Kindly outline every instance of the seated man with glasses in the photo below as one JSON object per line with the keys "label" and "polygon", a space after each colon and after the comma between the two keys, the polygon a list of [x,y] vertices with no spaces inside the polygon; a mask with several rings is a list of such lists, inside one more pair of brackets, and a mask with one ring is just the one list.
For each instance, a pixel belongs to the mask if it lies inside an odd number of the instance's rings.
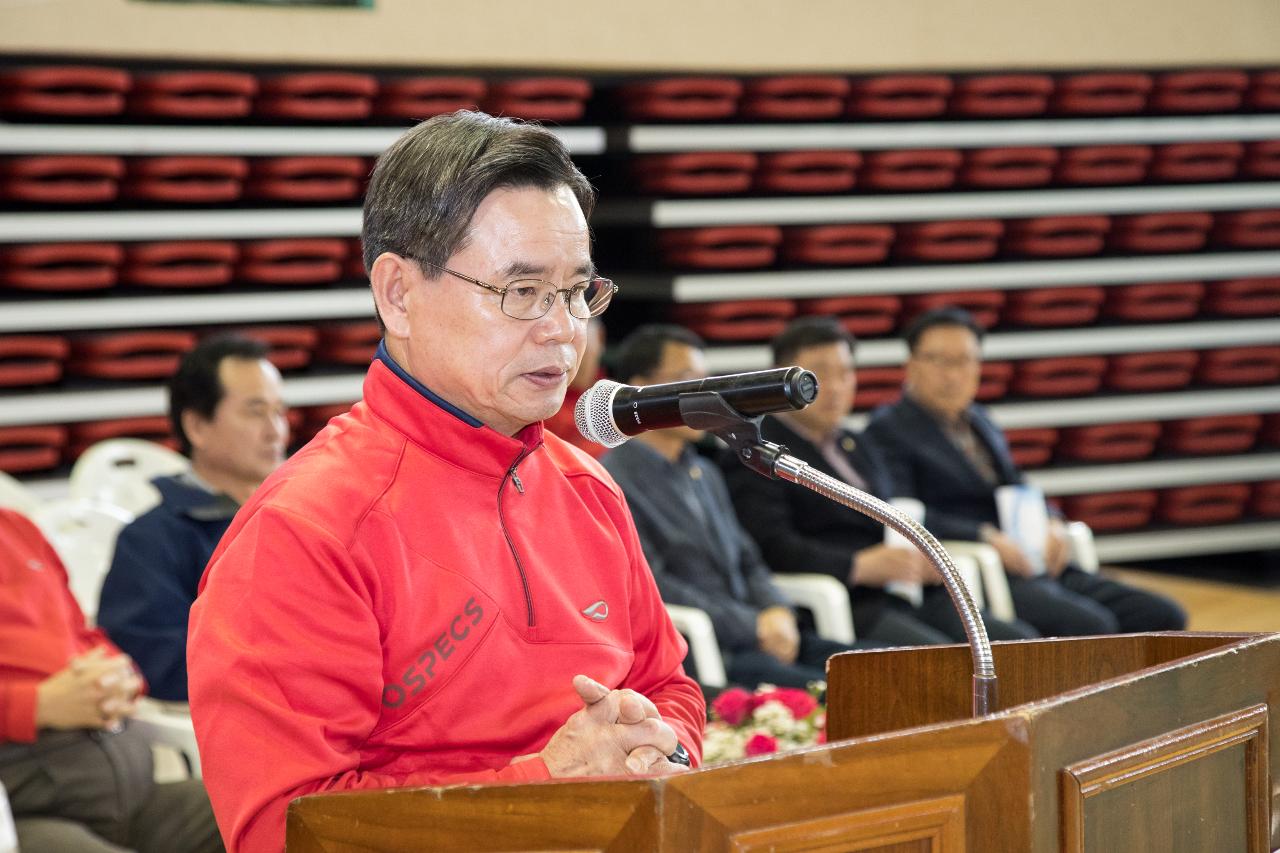
{"label": "seated man with glasses", "polygon": [[362,241],[376,309],[385,333],[357,403],[273,474],[242,508],[207,567],[192,615],[188,652],[191,706],[211,800],[229,848],[281,849],[288,801],[304,794],[348,789],[671,773],[698,759],[705,707],[698,685],[681,668],[686,648],[665,612],[620,489],[594,459],[544,430],[541,422],[559,409],[584,348],[588,319],[605,311],[617,287],[595,273],[587,221],[595,194],[555,134],[533,125],[463,111],[425,121],[402,135],[378,160],[365,201]]}
{"label": "seated man with glasses", "polygon": [[995,496],[997,487],[1021,483],[1024,477],[1012,459],[1005,437],[988,412],[975,401],[981,374],[982,329],[965,310],[948,306],[921,314],[905,331],[909,352],[905,392],[899,401],[876,411],[866,432],[884,449],[898,494],[918,498],[926,506],[925,525],[937,538],[987,541],[1001,554],[1017,616],[1047,636],[1174,630],[1185,628],[1185,615],[1174,601],[1086,572],[1070,563],[1066,531],[1061,519],[1051,519],[1044,549],[1044,574],[1038,574],[1025,551],[1000,528]]}

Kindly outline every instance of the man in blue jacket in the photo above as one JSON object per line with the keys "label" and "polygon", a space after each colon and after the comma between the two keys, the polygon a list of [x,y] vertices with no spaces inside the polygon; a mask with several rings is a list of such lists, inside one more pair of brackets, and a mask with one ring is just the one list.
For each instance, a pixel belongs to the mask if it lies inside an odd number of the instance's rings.
{"label": "man in blue jacket", "polygon": [[162,501],[120,532],[111,569],[104,580],[97,617],[99,626],[132,657],[145,676],[155,699],[187,701],[186,645],[188,616],[204,567],[240,505],[283,460],[288,433],[280,374],[266,358],[266,346],[240,336],[224,335],[205,339],[185,357],[169,384],[170,420],[183,452],[192,460],[190,472],[153,480]]}

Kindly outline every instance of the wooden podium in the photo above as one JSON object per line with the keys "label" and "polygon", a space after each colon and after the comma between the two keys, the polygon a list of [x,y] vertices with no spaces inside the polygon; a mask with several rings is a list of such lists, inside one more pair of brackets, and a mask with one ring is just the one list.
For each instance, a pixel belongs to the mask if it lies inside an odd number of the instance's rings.
{"label": "wooden podium", "polygon": [[1280,757],[1268,734],[1280,720],[1280,635],[1168,633],[993,643],[1000,684],[999,712],[981,719],[970,719],[970,654],[964,645],[847,653],[829,663],[829,745],[774,757],[746,760],[669,778],[346,792],[299,798],[288,808],[289,853],[317,851],[792,851],[918,853],[926,851],[1144,853],[1269,853],[1280,841]]}

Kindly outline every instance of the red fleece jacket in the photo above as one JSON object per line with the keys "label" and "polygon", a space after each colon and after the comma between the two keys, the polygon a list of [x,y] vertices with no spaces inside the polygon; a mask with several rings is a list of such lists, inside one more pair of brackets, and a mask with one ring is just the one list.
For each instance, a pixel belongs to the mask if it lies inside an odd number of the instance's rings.
{"label": "red fleece jacket", "polygon": [[0,742],[11,741],[30,742],[36,739],[35,715],[37,687],[42,680],[66,667],[70,659],[102,645],[113,654],[120,653],[101,631],[87,628],[83,613],[70,591],[66,570],[51,546],[33,523],[15,511],[0,508]]}
{"label": "red fleece jacket", "polygon": [[533,424],[515,438],[503,436],[449,407],[388,361],[375,361],[365,381],[363,399],[268,479],[238,515],[210,561],[191,615],[188,654],[190,701],[209,791],[224,838],[232,851],[279,850],[283,845],[287,802],[303,794],[346,789],[545,779],[549,773],[540,758],[511,764],[512,757],[538,752],[580,704],[570,680],[578,673],[649,696],[697,762],[705,710],[699,688],[681,669],[686,647],[665,613],[620,490],[596,462]]}

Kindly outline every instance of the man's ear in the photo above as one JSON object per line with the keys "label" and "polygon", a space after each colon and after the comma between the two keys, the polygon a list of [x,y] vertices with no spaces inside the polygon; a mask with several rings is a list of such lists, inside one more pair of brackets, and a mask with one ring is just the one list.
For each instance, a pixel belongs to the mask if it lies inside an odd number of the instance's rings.
{"label": "man's ear", "polygon": [[410,267],[414,262],[391,252],[384,252],[374,262],[370,271],[370,283],[377,310],[390,337],[409,338],[409,321],[406,295],[413,273]]}
{"label": "man's ear", "polygon": [[205,435],[212,422],[201,416],[196,410],[188,408],[182,411],[180,418],[184,432],[191,447],[193,455],[196,451],[202,450],[205,445]]}

